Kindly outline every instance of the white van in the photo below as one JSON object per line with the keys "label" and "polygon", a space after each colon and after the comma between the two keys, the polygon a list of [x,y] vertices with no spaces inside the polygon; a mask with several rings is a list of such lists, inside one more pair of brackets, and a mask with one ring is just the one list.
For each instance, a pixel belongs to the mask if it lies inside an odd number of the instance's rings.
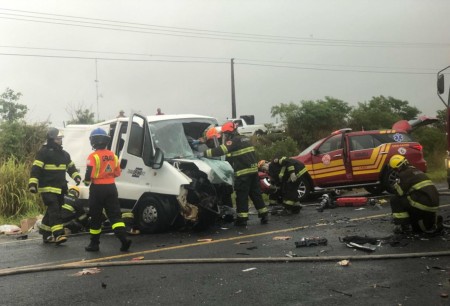
{"label": "white van", "polygon": [[[92,151],[89,139],[91,131],[97,128],[103,128],[111,137],[109,147],[119,158],[123,174],[116,181],[122,212],[132,212],[135,224],[143,231],[152,233],[164,231],[175,225],[191,225],[201,229],[211,225],[220,213],[221,199],[219,190],[233,185],[233,170],[230,164],[222,159],[208,159],[201,157],[202,148],[197,147],[193,141],[201,137],[207,126],[219,124],[215,118],[198,115],[174,115],[144,116],[135,113],[129,118],[119,118],[92,125],[69,125],[63,129],[64,135],[63,147],[68,152],[83,178],[86,170],[86,159]],[[82,201],[87,201],[90,188],[80,185]]]}

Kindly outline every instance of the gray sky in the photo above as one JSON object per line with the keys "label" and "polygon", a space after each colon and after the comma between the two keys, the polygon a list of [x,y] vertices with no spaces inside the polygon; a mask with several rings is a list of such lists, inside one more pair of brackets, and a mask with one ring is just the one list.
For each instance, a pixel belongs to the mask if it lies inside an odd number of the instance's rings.
{"label": "gray sky", "polygon": [[283,103],[322,99],[329,96],[343,100],[353,106],[380,95],[406,100],[427,115],[433,116],[444,107],[436,94],[436,72],[450,64],[450,1],[445,0],[229,0],[47,0],[0,0],[0,93],[8,87],[23,94],[20,103],[29,106],[28,120],[34,122],[49,120],[58,127],[70,118],[69,111],[81,106],[97,113],[97,85],[100,120],[114,118],[122,108],[128,115],[131,109],[153,115],[159,106],[166,114],[193,113],[215,116],[221,121],[231,116],[230,58],[235,58],[235,74],[237,115],[254,114],[258,123],[275,122],[270,113],[271,107]]}

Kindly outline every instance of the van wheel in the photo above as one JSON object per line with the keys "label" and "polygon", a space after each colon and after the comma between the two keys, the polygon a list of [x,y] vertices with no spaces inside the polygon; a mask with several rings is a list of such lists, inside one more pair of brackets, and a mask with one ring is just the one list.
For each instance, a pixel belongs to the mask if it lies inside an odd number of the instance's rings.
{"label": "van wheel", "polygon": [[302,176],[299,178],[300,182],[297,190],[298,194],[298,198],[300,202],[301,202],[309,198],[311,194],[311,186],[308,180],[303,176]]}
{"label": "van wheel", "polygon": [[154,233],[166,231],[169,227],[168,216],[164,209],[163,205],[163,201],[158,197],[154,196],[148,196],[142,200],[138,210],[138,225],[142,232],[149,233]]}
{"label": "van wheel", "polygon": [[264,132],[262,130],[258,130],[256,131],[255,131],[254,135],[258,137],[262,136],[263,134],[264,136]]}
{"label": "van wheel", "polygon": [[384,175],[383,184],[385,188],[389,193],[394,194],[395,194],[395,190],[394,185],[395,184],[397,179],[398,179],[398,173],[392,170],[388,170]]}

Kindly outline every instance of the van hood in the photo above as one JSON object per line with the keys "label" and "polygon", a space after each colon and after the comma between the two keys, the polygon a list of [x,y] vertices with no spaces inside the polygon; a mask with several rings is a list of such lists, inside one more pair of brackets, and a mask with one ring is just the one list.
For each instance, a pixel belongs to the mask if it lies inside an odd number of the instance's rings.
{"label": "van hood", "polygon": [[438,119],[434,117],[422,116],[419,117],[411,120],[401,120],[393,124],[392,129],[397,130],[404,131],[408,133],[409,133],[418,128],[419,127],[427,125],[434,123],[438,121]]}

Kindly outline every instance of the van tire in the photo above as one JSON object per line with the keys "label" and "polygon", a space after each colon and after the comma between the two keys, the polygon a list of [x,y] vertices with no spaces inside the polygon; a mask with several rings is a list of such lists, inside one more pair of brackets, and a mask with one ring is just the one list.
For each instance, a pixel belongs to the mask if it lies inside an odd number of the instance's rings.
{"label": "van tire", "polygon": [[142,232],[147,233],[156,233],[166,231],[170,226],[169,219],[168,215],[164,209],[163,201],[160,197],[156,196],[147,196],[142,199],[138,209],[137,222],[139,227]]}

